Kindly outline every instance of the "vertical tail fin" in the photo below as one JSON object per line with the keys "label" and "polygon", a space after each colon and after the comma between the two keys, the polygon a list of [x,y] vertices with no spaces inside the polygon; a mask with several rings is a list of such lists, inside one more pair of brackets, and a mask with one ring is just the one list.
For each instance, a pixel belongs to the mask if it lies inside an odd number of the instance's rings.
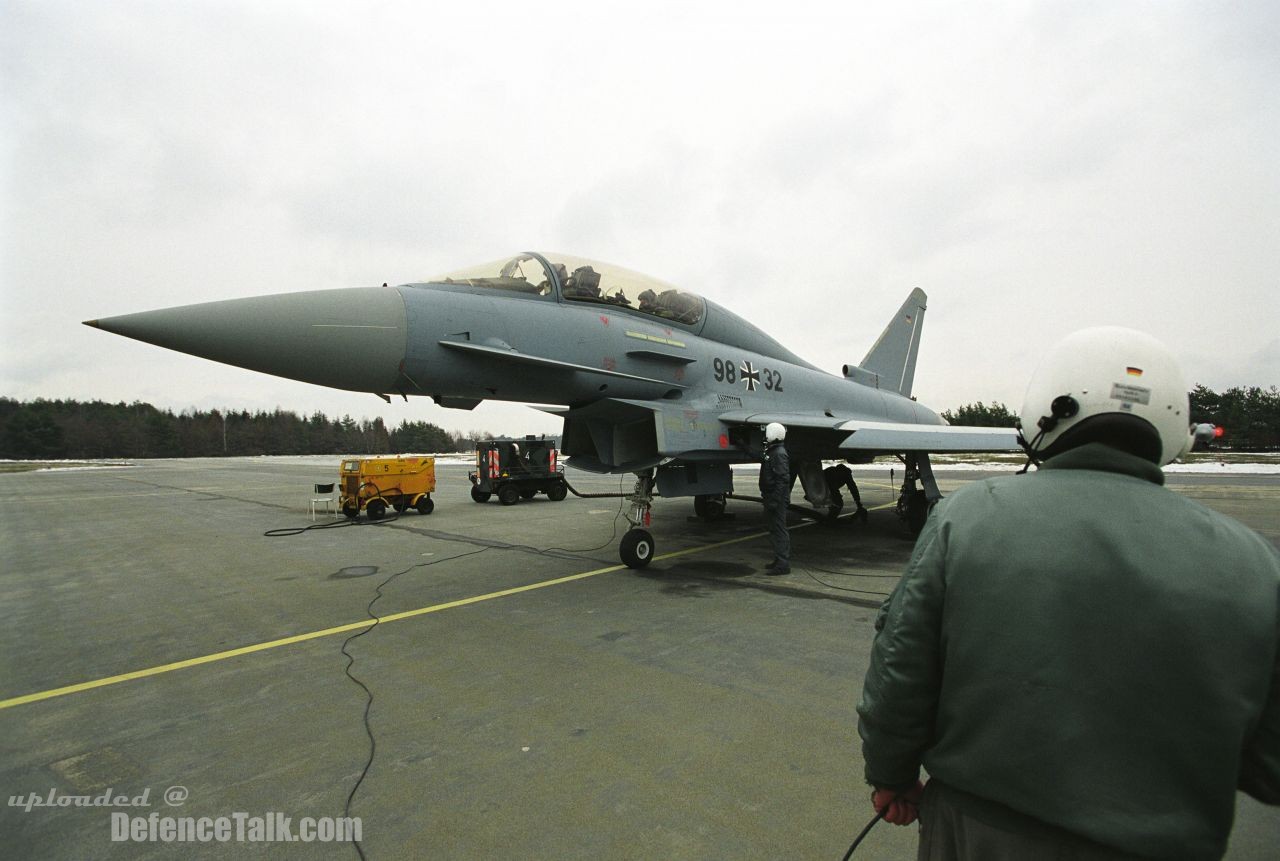
{"label": "vertical tail fin", "polygon": [[878,376],[880,388],[896,391],[907,398],[911,394],[927,298],[923,291],[917,288],[910,294],[895,316],[889,323],[861,363],[861,368]]}

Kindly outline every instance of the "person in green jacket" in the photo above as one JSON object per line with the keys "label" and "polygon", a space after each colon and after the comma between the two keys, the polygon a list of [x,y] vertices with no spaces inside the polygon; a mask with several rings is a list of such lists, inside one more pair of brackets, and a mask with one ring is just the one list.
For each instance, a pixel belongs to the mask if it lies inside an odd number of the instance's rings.
{"label": "person in green jacket", "polygon": [[[1033,376],[1022,412],[1024,444],[1038,471],[968,484],[932,510],[901,580],[878,614],[871,658],[858,710],[867,782],[873,786],[873,806],[898,825],[921,820],[919,859],[1128,858],[1215,859],[1225,852],[1238,788],[1267,804],[1280,804],[1280,556],[1274,546],[1241,524],[1164,488],[1161,468],[1189,445],[1187,387],[1173,355],[1154,338],[1131,330],[1110,327],[1074,333],[1051,351]],[[931,777],[926,789],[918,782],[922,765]]]}

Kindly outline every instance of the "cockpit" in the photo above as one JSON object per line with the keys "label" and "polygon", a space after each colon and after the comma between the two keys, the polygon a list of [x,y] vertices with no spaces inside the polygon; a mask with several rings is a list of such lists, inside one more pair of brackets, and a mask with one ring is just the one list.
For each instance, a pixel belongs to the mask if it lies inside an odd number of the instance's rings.
{"label": "cockpit", "polygon": [[627,309],[667,321],[693,326],[700,324],[706,313],[706,303],[701,297],[647,276],[609,264],[556,253],[524,253],[519,255],[453,273],[435,281],[549,297],[558,295],[566,301],[598,304]]}

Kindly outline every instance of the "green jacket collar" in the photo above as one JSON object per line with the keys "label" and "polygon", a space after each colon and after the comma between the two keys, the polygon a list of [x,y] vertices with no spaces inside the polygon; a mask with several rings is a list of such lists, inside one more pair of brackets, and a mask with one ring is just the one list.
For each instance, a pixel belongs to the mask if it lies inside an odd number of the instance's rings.
{"label": "green jacket collar", "polygon": [[1094,442],[1085,444],[1058,454],[1043,463],[1039,469],[1069,469],[1092,470],[1118,473],[1149,481],[1158,485],[1164,485],[1165,477],[1160,467],[1149,461],[1121,451],[1101,443]]}

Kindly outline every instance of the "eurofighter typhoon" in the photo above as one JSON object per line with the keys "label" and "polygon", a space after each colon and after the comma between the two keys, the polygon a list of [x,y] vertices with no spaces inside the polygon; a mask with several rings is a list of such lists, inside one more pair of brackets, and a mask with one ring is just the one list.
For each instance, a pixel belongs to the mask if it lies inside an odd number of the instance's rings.
{"label": "eurofighter typhoon", "polygon": [[840,376],[821,371],[728,309],[693,293],[615,266],[562,254],[528,252],[422,283],[291,293],[191,305],[88,321],[86,325],[211,360],[318,385],[379,395],[428,396],[445,408],[472,409],[484,399],[538,404],[563,417],[562,451],[571,466],[598,473],[635,473],[637,478],[626,514],[631,527],[619,544],[622,561],[635,569],[649,564],[656,546],[647,526],[653,497],[690,496],[700,517],[716,520],[734,486],[730,464],[759,461],[763,425],[775,421],[787,427],[787,446],[808,502],[823,510],[828,498],[821,471],[823,459],[865,463],[882,454],[897,454],[905,465],[898,508],[917,530],[939,493],[929,465],[928,453],[1017,450],[1016,430],[949,426],[938,414],[911,398],[927,295],[914,289],[861,362],[844,366]]}

